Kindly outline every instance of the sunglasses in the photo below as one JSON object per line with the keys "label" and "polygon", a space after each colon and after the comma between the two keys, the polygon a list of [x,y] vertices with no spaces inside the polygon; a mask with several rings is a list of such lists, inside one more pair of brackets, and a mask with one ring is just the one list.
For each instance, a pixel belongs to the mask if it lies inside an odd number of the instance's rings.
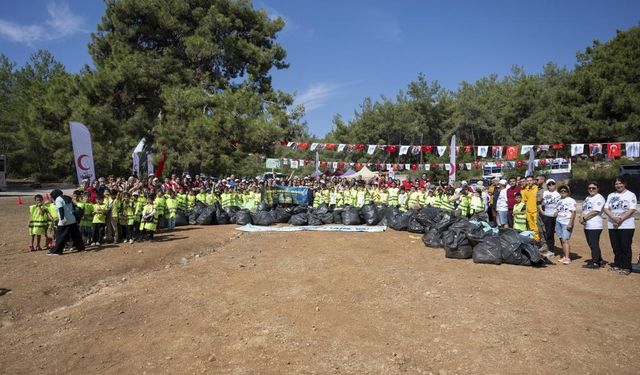
{"label": "sunglasses", "polygon": [[588,187],[588,190],[597,190],[597,187],[595,187],[591,186],[593,187]]}
{"label": "sunglasses", "polygon": [[568,193],[568,191],[566,190],[560,190],[559,193]]}
{"label": "sunglasses", "polygon": [[557,185],[556,184],[555,182],[551,182],[546,185],[548,186],[553,185]]}

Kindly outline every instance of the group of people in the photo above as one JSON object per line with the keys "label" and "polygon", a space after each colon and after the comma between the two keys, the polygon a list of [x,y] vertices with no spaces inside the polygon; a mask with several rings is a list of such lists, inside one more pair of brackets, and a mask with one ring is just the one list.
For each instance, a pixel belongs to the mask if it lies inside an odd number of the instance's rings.
{"label": "group of people", "polygon": [[[459,215],[488,221],[497,226],[533,232],[534,238],[542,241],[544,254],[550,257],[555,251],[555,235],[559,238],[563,252],[560,263],[570,264],[570,240],[576,218],[576,204],[567,185],[556,186],[556,181],[541,176],[492,180],[486,187],[482,180],[472,185],[463,180],[450,185],[443,183],[433,183],[424,175],[414,181],[410,177],[402,181],[382,176],[368,180],[333,177],[295,177],[239,179],[234,176],[218,179],[201,176],[172,175],[161,180],[152,176],[146,179],[114,177],[100,178],[91,183],[84,181],[71,197],[64,196],[60,190],[54,190],[49,198],[36,195],[30,213],[31,250],[41,250],[43,237],[51,255],[60,255],[69,239],[77,250],[82,251],[86,245],[98,247],[107,242],[129,242],[151,240],[160,223],[170,231],[175,228],[175,217],[178,210],[189,211],[199,202],[205,205],[218,204],[223,208],[234,206],[255,211],[261,205],[290,205],[294,203],[288,194],[272,193],[274,186],[308,187],[308,205],[315,207],[325,204],[331,207],[352,206],[361,207],[369,203],[398,207],[402,211],[429,206],[452,211]],[[627,190],[625,180],[619,177],[615,182],[615,191],[605,199],[598,193],[599,187],[595,182],[588,183],[589,196],[584,200],[579,221],[584,227],[586,237],[593,256],[585,267],[598,269],[603,263],[599,242],[603,226],[602,214],[607,215],[609,234],[615,257],[611,269],[627,275],[631,269],[631,244],[634,232],[634,218],[637,201],[636,195]]]}

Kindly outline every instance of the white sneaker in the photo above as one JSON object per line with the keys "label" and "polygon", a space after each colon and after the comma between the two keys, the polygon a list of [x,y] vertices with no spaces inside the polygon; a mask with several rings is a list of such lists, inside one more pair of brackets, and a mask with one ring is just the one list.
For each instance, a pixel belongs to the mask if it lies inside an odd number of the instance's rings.
{"label": "white sneaker", "polygon": [[133,244],[134,241],[132,240],[134,239],[130,239],[129,242],[131,244]]}
{"label": "white sneaker", "polygon": [[101,243],[100,242],[96,242],[95,245],[97,246],[101,246]]}
{"label": "white sneaker", "polygon": [[98,243],[95,242],[91,243],[91,246],[96,246],[97,244]]}

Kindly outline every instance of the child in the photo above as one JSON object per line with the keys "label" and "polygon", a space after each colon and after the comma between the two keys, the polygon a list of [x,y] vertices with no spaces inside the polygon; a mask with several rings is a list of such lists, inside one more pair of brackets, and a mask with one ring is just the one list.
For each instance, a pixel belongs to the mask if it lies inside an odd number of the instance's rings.
{"label": "child", "polygon": [[527,231],[525,205],[522,201],[522,195],[518,192],[514,195],[516,203],[514,206],[513,211],[514,223],[513,228],[520,231]]}
{"label": "child", "polygon": [[142,208],[142,218],[140,226],[141,234],[140,240],[145,241],[145,235],[148,235],[149,240],[153,242],[153,236],[155,231],[157,227],[157,212],[154,203],[155,196],[152,194],[148,196],[146,205]]}
{"label": "child", "polygon": [[124,242],[132,243],[132,229],[134,217],[134,212],[132,203],[129,197],[129,192],[122,192],[121,198],[119,202],[118,213],[118,219],[119,231]]}
{"label": "child", "polygon": [[194,206],[195,208],[196,198],[196,191],[195,189],[191,189],[187,197],[187,210],[193,210]]}
{"label": "child", "polygon": [[101,194],[96,195],[96,203],[94,207],[92,225],[92,241],[91,245],[96,246],[100,246],[103,240],[107,218],[107,214],[109,210],[108,206],[105,202],[104,196]]}
{"label": "child", "polygon": [[48,249],[53,249],[55,246],[55,236],[57,229],[58,215],[58,211],[55,207],[55,205],[47,195],[45,198],[45,202],[43,206],[47,212],[48,224],[47,228],[47,232],[45,235],[46,240]]}
{"label": "child", "polygon": [[[162,190],[158,189],[155,194],[154,203],[157,219],[156,224],[156,228],[160,228],[160,227],[164,228],[165,223],[166,211],[166,201],[163,194]],[[203,204],[205,198],[203,195]]]}
{"label": "child", "polygon": [[176,194],[173,190],[169,190],[169,196],[165,201],[168,213],[167,216],[167,222],[168,230],[171,231],[175,229],[175,220],[178,203],[176,198]]}
{"label": "child", "polygon": [[556,209],[557,209],[556,232],[561,242],[564,254],[563,258],[560,259],[560,262],[566,265],[571,264],[570,253],[570,247],[569,242],[573,229],[576,212],[576,201],[570,197],[570,191],[568,186],[564,185],[558,189],[561,198],[557,204]]}
{"label": "child", "polygon": [[399,192],[398,199],[398,203],[400,212],[405,212],[407,209],[408,195],[406,194],[406,190],[404,186],[401,186]]}
{"label": "child", "polygon": [[[45,208],[42,195],[38,194],[34,196],[34,205],[29,206],[29,230],[31,237],[31,244],[29,247],[30,251],[42,250],[41,245],[41,236],[46,234],[47,228],[49,223],[48,222],[47,212]],[[34,247],[34,241],[37,241],[35,249]]]}
{"label": "child", "polygon": [[94,209],[94,205],[90,201],[91,193],[87,191],[83,193],[83,201],[77,204],[83,209],[83,216],[80,223],[80,230],[83,237],[83,241],[87,244],[91,244],[92,226],[93,217]]}

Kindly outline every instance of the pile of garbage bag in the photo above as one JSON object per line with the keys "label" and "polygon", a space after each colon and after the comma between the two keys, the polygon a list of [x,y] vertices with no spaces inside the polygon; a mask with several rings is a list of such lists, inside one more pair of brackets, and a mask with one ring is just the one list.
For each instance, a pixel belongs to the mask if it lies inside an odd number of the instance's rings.
{"label": "pile of garbage bag", "polygon": [[301,206],[287,207],[277,207],[261,204],[256,212],[231,206],[223,209],[217,204],[207,206],[198,202],[192,211],[176,211],[176,225],[222,225],[232,223],[239,225],[250,224],[264,226],[286,223],[297,226],[332,224],[357,225],[384,225],[395,230],[423,234],[422,240],[426,247],[444,249],[445,257],[456,259],[473,259],[474,263],[494,264],[498,265],[502,263],[527,266],[540,266],[545,264],[545,260],[540,253],[535,241],[525,234],[512,229],[500,229],[492,227],[480,215],[469,219],[439,208],[429,207],[401,212],[397,207],[377,206],[373,204],[367,204],[360,208],[349,206],[332,209],[324,204],[314,208]]}

